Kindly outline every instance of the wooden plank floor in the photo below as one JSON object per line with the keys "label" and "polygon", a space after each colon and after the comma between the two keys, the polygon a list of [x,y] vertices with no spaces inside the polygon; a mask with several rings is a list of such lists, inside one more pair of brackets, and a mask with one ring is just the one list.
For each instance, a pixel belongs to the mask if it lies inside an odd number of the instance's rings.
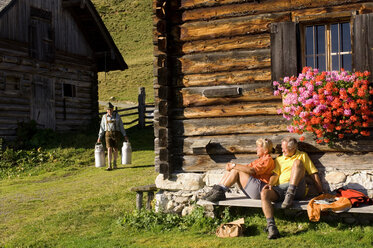
{"label": "wooden plank floor", "polygon": [[[247,198],[245,195],[238,194],[226,193],[227,199],[223,201],[215,202],[217,203],[210,202],[203,200],[198,201],[197,204],[201,205],[208,204],[223,206],[247,207],[261,208],[261,201]],[[368,205],[364,204],[363,206],[358,207],[354,207],[347,211],[345,212],[352,213],[362,213],[373,214],[373,205]],[[294,203],[291,209],[306,210],[307,210],[308,199],[303,201],[294,201]],[[274,204],[275,208],[280,208],[281,206],[281,202]]]}

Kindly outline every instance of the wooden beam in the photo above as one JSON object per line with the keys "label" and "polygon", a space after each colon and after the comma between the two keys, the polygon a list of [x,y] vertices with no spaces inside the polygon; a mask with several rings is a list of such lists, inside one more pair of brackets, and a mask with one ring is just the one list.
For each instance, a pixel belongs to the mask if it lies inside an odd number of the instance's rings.
{"label": "wooden beam", "polygon": [[243,116],[256,115],[273,115],[277,113],[277,109],[282,107],[282,102],[254,102],[249,105],[243,104],[225,105],[211,106],[195,107],[185,108],[181,116],[178,117],[191,118],[198,118],[221,117]]}
{"label": "wooden beam", "polygon": [[180,58],[181,68],[181,73],[186,74],[207,73],[216,72],[238,70],[242,70],[264,68],[271,66],[270,49],[259,49],[261,50],[247,51],[236,51],[220,52],[200,54],[193,54],[184,56]]}
{"label": "wooden beam", "polygon": [[[220,105],[227,104],[232,104],[242,102],[262,101],[267,100],[280,100],[281,98],[273,95],[273,88],[271,82],[261,82],[263,83],[258,83],[243,85],[238,89],[237,87],[231,88],[227,88],[223,86],[215,86],[214,88],[208,87],[201,87],[185,88],[180,91],[180,99],[176,102],[180,103],[176,106],[182,106],[186,107],[195,106]],[[222,92],[217,92],[218,90],[222,90]],[[214,92],[208,92],[209,90]],[[206,96],[206,92],[209,94]]]}
{"label": "wooden beam", "polygon": [[[201,40],[222,37],[230,37],[242,35],[253,34],[268,32],[269,30],[268,24],[276,22],[282,22],[290,20],[290,13],[274,13],[272,14],[266,14],[253,16],[237,17],[228,19],[214,20],[208,22],[204,21],[190,23],[186,23],[180,26],[180,40],[183,41]],[[173,38],[177,40],[178,36]]]}
{"label": "wooden beam", "polygon": [[258,81],[271,81],[271,72],[270,68],[265,68],[263,69],[241,70],[225,72],[220,72],[201,74],[190,74],[182,76],[177,80],[177,85],[180,86],[190,87],[197,86],[203,86],[226,85],[235,85],[242,84],[255,83]]}
{"label": "wooden beam", "polygon": [[[341,170],[370,170],[373,165],[373,152],[363,154],[357,154],[335,153],[330,153],[308,154],[315,165],[315,166],[321,170],[325,170],[327,168],[337,168]],[[196,156],[192,155],[187,155],[183,156],[183,170],[189,172],[201,172],[213,169],[221,169],[225,168],[226,163],[230,162],[241,163],[249,163],[257,158],[256,154],[229,154],[225,155],[200,155]]]}
{"label": "wooden beam", "polygon": [[[351,9],[355,8],[356,10],[360,8],[363,4],[351,4],[345,3],[341,6],[332,6],[335,5],[341,5],[340,1],[325,1],[324,4],[319,3],[323,1],[313,1],[310,3],[304,0],[300,1],[279,0],[271,1],[266,0],[259,3],[255,2],[247,3],[243,3],[231,5],[221,5],[215,6],[208,8],[200,8],[183,11],[182,19],[184,22],[189,21],[193,21],[201,19],[208,20],[208,19],[225,18],[234,16],[251,15],[255,15],[272,12],[289,11],[296,11],[300,12],[305,11],[313,11],[313,13],[321,13],[325,11],[334,12],[338,12],[343,11],[347,9]],[[356,0],[351,2],[357,2]]]}
{"label": "wooden beam", "polygon": [[210,141],[209,139],[199,139],[201,140],[196,140],[190,145],[193,154],[202,154],[206,153],[207,146],[209,145]]}
{"label": "wooden beam", "polygon": [[[282,132],[280,133],[265,133],[243,134],[205,136],[183,137],[179,136],[174,138],[175,150],[174,148],[175,154],[182,155],[182,154],[193,155],[193,149],[190,147],[196,142],[209,142],[208,148],[200,154],[217,154],[221,155],[229,153],[239,154],[250,153],[256,153],[256,140],[260,138],[267,138],[271,140],[276,150],[277,154],[281,154],[281,140],[285,137],[292,137],[299,139],[300,135],[286,132]],[[299,149],[310,154],[324,152],[373,152],[373,144],[370,137],[363,138],[353,141],[350,140],[338,143],[335,146],[331,147],[325,144],[316,144],[313,134],[307,133],[302,136],[306,137],[305,142],[299,142]]]}
{"label": "wooden beam", "polygon": [[298,10],[292,11],[292,20],[296,22],[305,21],[312,21],[323,20],[343,18],[349,18],[359,10],[362,6],[362,4],[351,4],[349,5],[331,6],[319,8],[314,8]]}
{"label": "wooden beam", "polygon": [[225,38],[220,38],[208,40],[202,40],[194,41],[183,43],[181,49],[182,53],[186,54],[204,52],[224,51],[236,49],[245,49],[250,50],[268,48],[270,47],[270,36],[267,32],[262,34],[252,35],[247,35],[235,37]]}
{"label": "wooden beam", "polygon": [[[265,7],[270,10],[276,7],[272,5],[278,5],[284,8],[300,9],[307,8],[313,8],[327,6],[340,5],[342,1],[338,0],[317,0],[319,1],[311,0],[274,0],[256,1],[252,0],[247,5],[251,6],[254,11]],[[183,9],[191,9],[203,7],[211,7],[216,6],[227,5],[227,10],[230,7],[234,8],[238,12],[240,10],[233,7],[236,5],[241,6],[248,2],[247,0],[218,0],[220,1],[212,0],[182,0],[180,8]],[[347,0],[342,2],[344,4],[348,4],[352,3],[361,2],[360,0]],[[242,11],[246,10],[250,7],[241,7]],[[229,13],[220,13],[226,15]],[[219,13],[217,11],[217,16]],[[263,5],[264,7],[260,6]]]}
{"label": "wooden beam", "polygon": [[276,114],[277,115],[259,116],[238,117],[232,118],[215,118],[197,119],[175,120],[170,124],[174,127],[172,131],[177,136],[193,136],[216,135],[234,134],[255,133],[261,133],[282,132],[287,131],[287,126],[289,123],[287,120]]}

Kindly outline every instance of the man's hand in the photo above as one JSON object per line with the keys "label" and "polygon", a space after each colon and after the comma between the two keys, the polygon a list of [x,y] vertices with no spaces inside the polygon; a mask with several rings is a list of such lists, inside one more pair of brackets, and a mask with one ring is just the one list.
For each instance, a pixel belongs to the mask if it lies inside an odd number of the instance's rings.
{"label": "man's hand", "polygon": [[268,184],[266,184],[263,188],[263,189],[272,190],[272,185]]}
{"label": "man's hand", "polygon": [[125,142],[129,142],[129,140],[127,136],[124,136],[124,138]]}
{"label": "man's hand", "polygon": [[100,138],[98,138],[96,143],[101,143],[100,140],[101,142]]}

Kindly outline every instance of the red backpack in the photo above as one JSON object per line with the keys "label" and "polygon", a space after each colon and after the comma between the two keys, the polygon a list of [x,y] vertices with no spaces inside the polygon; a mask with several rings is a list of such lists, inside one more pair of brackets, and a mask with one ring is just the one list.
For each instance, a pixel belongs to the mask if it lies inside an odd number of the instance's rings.
{"label": "red backpack", "polygon": [[340,188],[336,190],[337,192],[337,196],[340,197],[344,197],[348,198],[351,202],[353,207],[357,207],[361,204],[365,204],[363,203],[369,204],[373,204],[373,199],[370,198],[363,193],[359,191],[352,189],[346,189]]}

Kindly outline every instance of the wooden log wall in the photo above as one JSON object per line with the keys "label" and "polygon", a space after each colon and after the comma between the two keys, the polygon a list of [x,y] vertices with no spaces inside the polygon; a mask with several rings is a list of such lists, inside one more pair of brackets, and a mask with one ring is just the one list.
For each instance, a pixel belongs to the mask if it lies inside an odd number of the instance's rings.
{"label": "wooden log wall", "polygon": [[[15,130],[18,122],[26,122],[30,120],[32,111],[32,89],[35,82],[41,79],[46,80],[53,83],[54,93],[53,97],[54,104],[55,126],[56,130],[61,131],[80,129],[91,122],[98,114],[97,77],[95,62],[86,57],[57,52],[56,55],[55,63],[51,64],[33,60],[28,57],[28,45],[21,42],[17,42],[0,39],[0,137],[12,138],[15,134]],[[62,88],[64,83],[75,85],[76,91],[76,97],[64,97]]]}
{"label": "wooden log wall", "polygon": [[[283,137],[289,135],[286,128],[288,123],[275,111],[282,106],[281,99],[272,95],[271,66],[271,24],[281,22],[320,21],[333,18],[350,18],[351,23],[355,15],[373,12],[373,5],[371,1],[349,0],[344,1],[332,0],[263,0],[259,1],[237,0],[181,0],[177,1],[161,0],[153,0],[154,28],[154,49],[155,59],[154,63],[156,110],[155,132],[156,166],[162,174],[161,166],[168,173],[174,171],[201,172],[211,169],[223,168],[226,162],[233,161],[245,163],[255,159],[255,140],[261,137],[271,138],[278,145]],[[373,152],[372,137],[345,143],[333,148],[315,143],[309,134],[305,143],[301,143],[301,148],[309,153],[318,167],[322,168],[326,165],[332,167],[370,169]],[[209,144],[201,149],[193,149],[198,142]]]}
{"label": "wooden log wall", "polygon": [[28,37],[30,21],[30,7],[46,10],[52,13],[52,26],[55,30],[55,48],[62,51],[73,54],[86,55],[92,55],[92,51],[89,46],[85,38],[70,14],[62,5],[61,0],[17,0],[13,7],[6,12],[0,19],[0,38],[23,42],[28,42]]}

